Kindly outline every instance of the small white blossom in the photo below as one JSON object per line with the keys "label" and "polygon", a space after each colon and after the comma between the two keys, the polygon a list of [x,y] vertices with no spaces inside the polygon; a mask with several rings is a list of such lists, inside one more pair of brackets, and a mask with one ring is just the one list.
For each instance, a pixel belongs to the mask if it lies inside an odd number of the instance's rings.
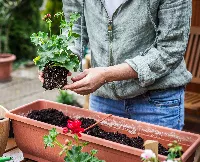
{"label": "small white blossom", "polygon": [[152,158],[156,158],[155,152],[154,154],[152,150],[145,150],[144,153],[141,154],[141,157],[147,160],[148,159]]}
{"label": "small white blossom", "polygon": [[176,160],[168,160],[166,161],[162,161],[165,162],[179,162]]}

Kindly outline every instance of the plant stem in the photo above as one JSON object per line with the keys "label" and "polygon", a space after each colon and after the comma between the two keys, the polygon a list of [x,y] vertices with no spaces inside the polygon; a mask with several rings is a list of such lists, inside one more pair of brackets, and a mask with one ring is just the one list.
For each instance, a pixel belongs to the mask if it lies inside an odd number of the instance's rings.
{"label": "plant stem", "polygon": [[101,120],[92,125],[85,129],[83,130],[86,131],[91,128],[95,126],[106,119],[112,116],[112,114],[109,115]]}
{"label": "plant stem", "polygon": [[[62,28],[60,26],[60,36],[62,33]],[[62,21],[62,14],[61,16],[61,23]]]}
{"label": "plant stem", "polygon": [[51,23],[49,23],[49,27],[50,37],[51,39]]}
{"label": "plant stem", "polygon": [[63,149],[64,147],[56,138],[54,142],[56,143],[54,144],[56,144],[61,148]]}

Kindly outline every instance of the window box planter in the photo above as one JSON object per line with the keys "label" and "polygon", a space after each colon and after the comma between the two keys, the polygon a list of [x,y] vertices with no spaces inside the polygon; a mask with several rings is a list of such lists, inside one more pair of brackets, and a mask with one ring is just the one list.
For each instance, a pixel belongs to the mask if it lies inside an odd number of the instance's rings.
{"label": "window box planter", "polygon": [[8,110],[7,111],[4,107],[0,106],[0,157],[2,156],[6,148],[7,143],[8,139],[9,131],[9,119],[4,117],[6,116],[5,115]]}
{"label": "window box planter", "polygon": [[[100,113],[78,108],[71,106],[60,104],[54,102],[43,100],[39,100],[12,110],[5,115],[12,120],[16,143],[23,153],[24,157],[41,162],[48,162],[63,161],[63,157],[58,156],[60,150],[58,147],[54,148],[50,148],[44,149],[43,136],[48,134],[48,130],[50,130],[55,127],[59,133],[58,139],[62,144],[67,139],[72,140],[73,135],[69,134],[62,134],[62,128],[27,118],[26,119],[26,115],[32,110],[38,110],[50,108],[53,108],[63,112],[66,115],[74,119],[82,117],[88,118],[92,118],[98,121],[106,117],[107,114]],[[140,136],[145,140],[156,140],[160,142],[163,146],[167,147],[167,144],[176,139],[183,147],[184,155],[183,153],[182,160],[184,162],[193,162],[194,157],[196,149],[200,144],[200,136],[195,134],[180,131],[158,126],[114,116],[112,116],[101,123],[101,127],[105,130],[114,131],[112,132],[119,131],[118,132],[127,134],[130,137]],[[88,151],[94,148],[98,151],[97,155],[99,159],[105,160],[107,162],[114,162],[118,161],[123,162],[140,162],[140,155],[142,154],[143,150],[138,149],[117,143],[95,137],[84,134],[82,134],[81,141],[88,141],[90,144],[84,148],[84,151]],[[164,160],[167,158],[165,156],[159,155],[159,160]]]}
{"label": "window box planter", "polygon": [[11,79],[12,65],[13,62],[16,58],[16,56],[12,54],[0,54],[0,81],[7,81]]}

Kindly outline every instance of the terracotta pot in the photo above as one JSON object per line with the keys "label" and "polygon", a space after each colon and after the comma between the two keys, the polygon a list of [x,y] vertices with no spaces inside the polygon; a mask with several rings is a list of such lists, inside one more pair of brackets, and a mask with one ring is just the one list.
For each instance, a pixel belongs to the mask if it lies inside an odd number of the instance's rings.
{"label": "terracotta pot", "polygon": [[[100,113],[78,108],[71,106],[60,104],[54,102],[43,100],[38,100],[31,103],[20,107],[13,110],[7,113],[6,116],[12,119],[16,143],[24,155],[24,157],[41,162],[54,162],[58,161],[60,162],[64,161],[63,157],[59,157],[60,150],[58,147],[54,148],[50,148],[44,149],[43,136],[48,134],[48,130],[50,130],[54,127],[56,127],[59,133],[58,140],[64,143],[65,139],[72,140],[72,135],[68,134],[66,135],[62,134],[62,128],[27,118],[26,119],[26,115],[32,110],[38,110],[50,108],[54,108],[75,119],[82,117],[92,118],[98,121],[107,116],[107,114]],[[177,140],[183,147],[184,153],[182,157],[182,162],[193,162],[195,152],[197,148],[200,144],[200,136],[195,134],[180,131],[158,126],[114,116],[112,116],[101,123],[101,127],[105,130],[112,131],[116,131],[127,134],[130,137],[140,136],[146,140],[157,140],[166,147],[168,143],[172,142],[173,140]],[[113,142],[88,135],[82,134],[81,141],[88,141],[90,144],[84,149],[87,151],[94,149],[98,150],[97,156],[101,159],[107,162],[139,162],[141,153],[142,155],[143,150],[138,149]],[[159,155],[159,160],[164,160],[167,158],[165,156]]]}
{"label": "terracotta pot", "polygon": [[16,58],[16,56],[12,54],[0,54],[0,81],[7,81],[11,79],[12,65],[13,62]]}
{"label": "terracotta pot", "polygon": [[4,108],[5,107],[0,106],[0,118],[4,118],[6,119],[0,120],[0,157],[2,156],[5,150],[7,144],[9,132],[9,120],[10,119],[6,118],[5,117],[6,112],[7,112],[9,111]]}

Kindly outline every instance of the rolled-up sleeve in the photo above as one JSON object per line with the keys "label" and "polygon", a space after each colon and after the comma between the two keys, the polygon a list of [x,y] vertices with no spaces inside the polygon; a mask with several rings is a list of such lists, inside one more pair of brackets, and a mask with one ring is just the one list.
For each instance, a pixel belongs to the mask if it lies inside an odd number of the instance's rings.
{"label": "rolled-up sleeve", "polygon": [[143,88],[152,84],[158,79],[169,74],[179,66],[181,62],[184,58],[184,55],[186,50],[189,34],[190,29],[191,9],[191,0],[161,0],[158,12],[158,23],[157,30],[158,36],[156,45],[152,47],[143,54],[127,60],[125,61],[138,73],[138,77],[139,83]]}
{"label": "rolled-up sleeve", "polygon": [[[81,18],[74,24],[73,28],[73,32],[77,33],[78,34],[82,36],[76,40],[75,41],[74,45],[70,46],[69,47],[73,53],[79,56],[80,56],[81,50],[81,37],[82,37],[82,42],[83,47],[87,45],[89,40],[88,37],[86,25],[84,17],[82,17],[83,22],[82,23],[82,34],[81,31]],[[85,14],[82,14],[82,0],[62,0],[63,4],[63,11],[65,15],[65,19],[68,20],[71,13],[75,13],[76,12],[82,15],[82,16]],[[68,33],[64,31],[63,34],[67,34]]]}

